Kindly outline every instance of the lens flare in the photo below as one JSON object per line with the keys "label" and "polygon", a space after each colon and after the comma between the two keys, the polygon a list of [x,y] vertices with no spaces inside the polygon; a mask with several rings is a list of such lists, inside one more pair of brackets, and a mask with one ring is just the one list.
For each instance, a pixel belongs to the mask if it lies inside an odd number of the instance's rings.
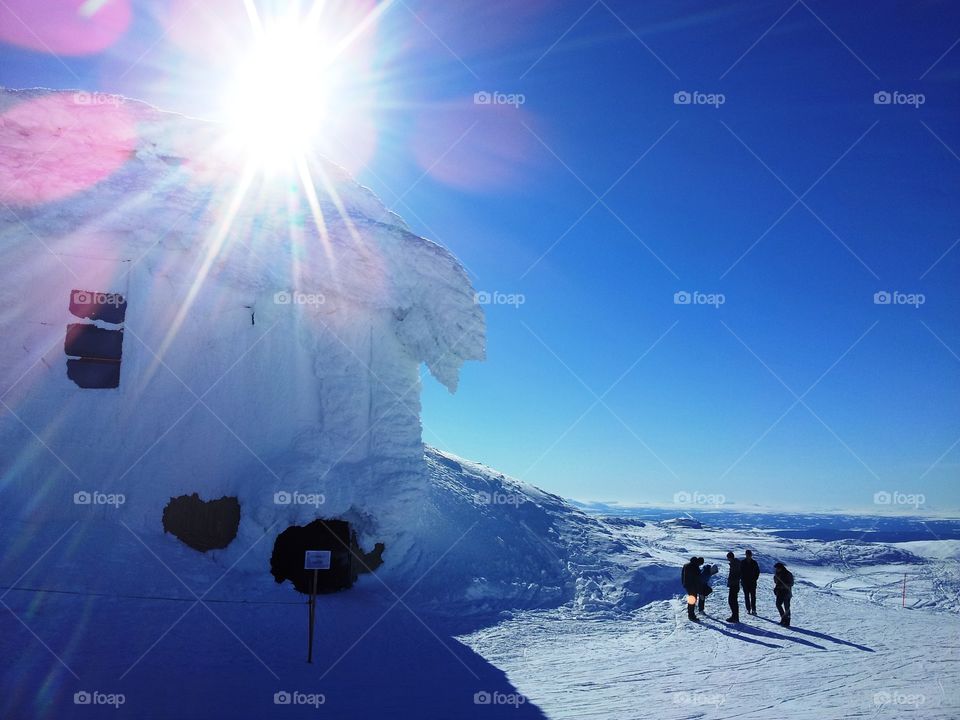
{"label": "lens flare", "polygon": [[227,94],[226,102],[230,127],[235,141],[240,143],[257,163],[269,167],[280,165],[288,166],[314,146],[328,116],[333,102],[342,87],[342,67],[334,61],[330,44],[308,24],[287,18],[264,30],[255,48],[241,65]]}

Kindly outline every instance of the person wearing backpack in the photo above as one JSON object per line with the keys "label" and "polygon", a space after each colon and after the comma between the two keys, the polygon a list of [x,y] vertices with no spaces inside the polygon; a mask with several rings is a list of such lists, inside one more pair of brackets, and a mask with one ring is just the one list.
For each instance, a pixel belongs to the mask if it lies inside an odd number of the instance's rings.
{"label": "person wearing backpack", "polygon": [[686,599],[687,605],[688,619],[695,622],[700,622],[695,614],[695,610],[697,601],[697,595],[701,592],[700,559],[695,556],[690,558],[690,561],[683,566],[681,572],[681,582],[687,596]]}
{"label": "person wearing backpack", "polygon": [[745,550],[745,557],[741,562],[741,583],[744,594],[745,605],[748,614],[756,615],[756,590],[760,572],[759,566],[756,560],[752,556],[752,550]]}
{"label": "person wearing backpack", "polygon": [[728,602],[731,612],[731,616],[725,621],[729,623],[739,623],[739,593],[741,581],[741,564],[740,560],[736,558],[733,552],[728,552],[726,556],[729,562],[729,567],[727,583],[728,589]]}
{"label": "person wearing backpack", "polygon": [[710,582],[713,575],[717,574],[718,570],[718,566],[709,564],[704,565],[705,559],[701,557],[697,560],[702,567],[700,573],[701,586],[698,597],[698,608],[701,615],[705,615],[705,601],[707,596],[713,592]]}
{"label": "person wearing backpack", "polygon": [[776,599],[776,605],[781,617],[780,625],[786,627],[790,627],[791,619],[791,608],[792,588],[794,584],[794,579],[793,575],[781,561],[774,564],[775,571],[774,574],[774,591]]}

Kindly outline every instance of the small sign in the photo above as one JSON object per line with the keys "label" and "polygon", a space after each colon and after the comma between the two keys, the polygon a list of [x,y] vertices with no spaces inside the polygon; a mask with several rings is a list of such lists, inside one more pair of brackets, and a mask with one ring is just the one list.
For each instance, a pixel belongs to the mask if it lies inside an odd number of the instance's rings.
{"label": "small sign", "polygon": [[307,570],[326,570],[330,569],[331,561],[331,551],[327,550],[307,550],[305,553],[305,563],[304,568]]}

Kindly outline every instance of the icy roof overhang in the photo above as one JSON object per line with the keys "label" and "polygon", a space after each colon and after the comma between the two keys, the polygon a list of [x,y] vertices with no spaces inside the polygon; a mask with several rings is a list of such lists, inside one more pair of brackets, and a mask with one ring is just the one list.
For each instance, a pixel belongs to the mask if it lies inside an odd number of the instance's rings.
{"label": "icy roof overhang", "polygon": [[343,169],[318,156],[308,160],[310,184],[296,177],[278,179],[247,172],[247,160],[223,144],[223,127],[160,110],[141,102],[118,97],[71,91],[0,89],[0,199],[14,211],[0,220],[0,258],[13,262],[29,246],[29,252],[86,252],[160,264],[164,254],[213,254],[208,280],[250,290],[252,294],[290,289],[331,294],[340,301],[392,312],[396,334],[416,359],[426,363],[435,378],[454,391],[462,362],[485,357],[485,322],[469,279],[461,264],[443,247],[415,234],[370,191],[353,180]]}

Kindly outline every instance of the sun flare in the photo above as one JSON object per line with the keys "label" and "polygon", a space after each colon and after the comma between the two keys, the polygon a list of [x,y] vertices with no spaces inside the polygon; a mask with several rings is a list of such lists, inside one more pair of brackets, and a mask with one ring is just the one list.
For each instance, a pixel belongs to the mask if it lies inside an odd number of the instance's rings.
{"label": "sun flare", "polygon": [[337,60],[334,48],[327,38],[308,22],[288,19],[276,23],[261,33],[256,46],[240,65],[227,93],[226,105],[228,120],[233,137],[258,164],[268,167],[291,164],[311,150],[315,145],[334,108],[338,94],[343,88],[343,67]]}

